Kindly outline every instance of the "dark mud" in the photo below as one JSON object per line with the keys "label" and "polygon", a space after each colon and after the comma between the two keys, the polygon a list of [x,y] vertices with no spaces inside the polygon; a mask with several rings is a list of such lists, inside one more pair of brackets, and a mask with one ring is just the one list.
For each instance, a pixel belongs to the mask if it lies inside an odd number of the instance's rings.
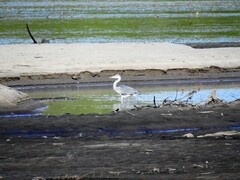
{"label": "dark mud", "polygon": [[196,69],[189,69],[185,68],[181,69],[170,69],[166,70],[156,69],[134,70],[133,69],[123,70],[104,70],[100,72],[92,72],[86,71],[75,74],[61,73],[51,74],[19,76],[17,77],[4,77],[0,78],[0,83],[4,85],[11,86],[37,85],[69,84],[78,83],[94,83],[113,82],[108,78],[115,74],[120,73],[124,77],[124,81],[169,81],[173,80],[204,79],[212,79],[235,78],[240,78],[240,67],[232,68],[222,68],[214,66],[209,67]]}
{"label": "dark mud", "polygon": [[240,47],[240,42],[221,42],[217,43],[193,43],[185,44],[194,48],[200,49],[207,48],[219,48],[234,47]]}
{"label": "dark mud", "polygon": [[[168,106],[157,108],[149,107],[141,108],[125,112],[121,112],[102,115],[95,114],[81,115],[47,116],[8,118],[0,118],[0,177],[8,179],[30,179],[40,177],[39,179],[90,179],[109,178],[150,179],[194,179],[198,178],[205,179],[237,179],[240,175],[240,136],[236,133],[240,131],[240,106],[238,101],[228,104],[213,104],[202,107],[172,107]],[[210,133],[223,132],[230,131],[230,135],[222,135],[214,137],[198,137]],[[186,133],[191,133],[193,137],[183,137]]]}

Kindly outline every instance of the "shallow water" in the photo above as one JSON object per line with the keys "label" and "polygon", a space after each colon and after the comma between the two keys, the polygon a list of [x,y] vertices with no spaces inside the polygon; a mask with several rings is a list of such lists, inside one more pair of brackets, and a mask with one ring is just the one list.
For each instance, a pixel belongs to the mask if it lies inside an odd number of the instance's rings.
{"label": "shallow water", "polygon": [[98,17],[102,18],[117,17],[148,17],[152,16],[163,17],[193,17],[198,16],[200,11],[201,16],[240,16],[239,7],[239,0],[228,0],[227,2],[222,0],[213,1],[205,0],[192,0],[191,2],[187,1],[180,0],[170,1],[166,0],[162,1],[149,1],[144,0],[140,1],[116,1],[112,0],[104,1],[106,0],[93,1],[89,0],[81,1],[50,1],[40,1],[36,0],[32,1],[16,1],[0,2],[1,11],[1,15],[8,15],[2,18],[46,18],[94,18]]}
{"label": "shallow water", "polygon": [[27,34],[25,24],[29,23],[32,32],[38,41],[43,38],[48,38],[53,43],[91,42],[123,42],[127,41],[150,42],[198,43],[207,42],[240,42],[239,34],[240,32],[240,0],[193,0],[191,1],[177,0],[172,1],[168,0],[146,0],[136,1],[92,0],[77,1],[73,0],[68,1],[64,0],[57,1],[53,0],[37,0],[23,1],[23,0],[0,1],[0,20],[1,24],[0,31],[0,44],[25,43],[30,43],[32,42]]}
{"label": "shallow water", "polygon": [[[34,114],[42,113],[46,115],[59,115],[68,113],[73,114],[83,114],[96,113],[103,114],[112,112],[116,110],[124,111],[129,110],[137,106],[137,107],[149,105],[153,105],[153,100],[155,96],[156,105],[161,105],[164,100],[174,100],[187,101],[192,104],[204,105],[214,89],[218,98],[226,102],[230,102],[240,98],[240,79],[225,79],[220,83],[219,81],[213,80],[180,81],[166,82],[159,81],[147,82],[129,82],[124,84],[132,86],[141,92],[141,94],[133,97],[130,97],[121,102],[118,94],[113,91],[111,83],[76,84],[70,85],[37,86],[19,87],[18,89],[27,93],[36,101],[41,101],[46,103],[48,106],[40,111],[35,111]],[[197,91],[189,98],[188,94],[193,91]]]}

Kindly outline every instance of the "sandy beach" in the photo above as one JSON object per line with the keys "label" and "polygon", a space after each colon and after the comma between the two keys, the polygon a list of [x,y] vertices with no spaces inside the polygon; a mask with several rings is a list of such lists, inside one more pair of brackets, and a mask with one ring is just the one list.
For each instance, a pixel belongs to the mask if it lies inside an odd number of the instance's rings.
{"label": "sandy beach", "polygon": [[236,68],[240,67],[240,47],[224,48],[195,49],[189,46],[166,43],[91,43],[93,44],[84,43],[80,44],[26,44],[4,45],[0,45],[0,78],[9,77],[15,77],[37,75],[42,75],[58,73],[67,73],[71,74],[85,72],[83,71],[98,72],[105,70],[138,70],[155,69],[159,70],[178,69],[189,68],[187,69],[203,68],[213,66],[224,68]]}

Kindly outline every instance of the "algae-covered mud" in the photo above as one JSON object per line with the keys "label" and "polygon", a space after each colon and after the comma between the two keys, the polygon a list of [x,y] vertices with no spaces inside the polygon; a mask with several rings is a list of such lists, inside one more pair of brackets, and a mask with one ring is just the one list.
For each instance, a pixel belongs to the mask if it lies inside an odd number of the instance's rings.
{"label": "algae-covered mud", "polygon": [[28,23],[32,32],[37,39],[48,38],[52,43],[91,42],[121,42],[125,41],[156,42],[191,43],[224,42],[240,42],[240,2],[237,0],[230,0],[226,1],[220,0],[215,1],[207,0],[201,0],[185,1],[179,0],[171,1],[167,0],[149,1],[145,0],[137,1],[114,1],[110,0],[106,1],[101,0],[93,1],[90,0],[78,1],[73,0],[69,1],[53,1],[55,0],[45,1],[36,0],[28,1],[0,1],[0,20],[1,24],[0,31],[0,44],[19,43],[32,43],[28,35],[26,29],[26,23]]}

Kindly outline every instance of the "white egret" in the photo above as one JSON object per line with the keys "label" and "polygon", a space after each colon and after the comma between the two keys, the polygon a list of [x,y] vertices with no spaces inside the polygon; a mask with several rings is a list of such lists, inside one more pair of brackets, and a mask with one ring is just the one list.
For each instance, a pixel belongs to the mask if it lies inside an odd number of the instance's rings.
{"label": "white egret", "polygon": [[139,91],[138,91],[131,87],[123,85],[118,85],[118,84],[121,80],[121,76],[118,74],[115,75],[109,78],[117,79],[113,84],[113,88],[119,95],[120,93],[121,99],[122,102],[123,100],[123,99],[128,97],[131,96],[138,94],[140,94]]}

